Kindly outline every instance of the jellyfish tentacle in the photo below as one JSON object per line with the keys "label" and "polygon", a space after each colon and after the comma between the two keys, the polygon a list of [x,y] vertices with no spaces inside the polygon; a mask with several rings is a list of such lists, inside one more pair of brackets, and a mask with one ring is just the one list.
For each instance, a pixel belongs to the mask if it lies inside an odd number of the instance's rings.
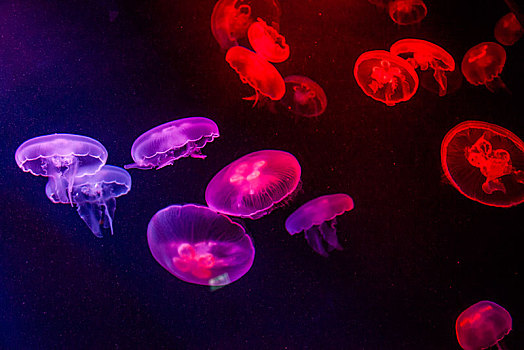
{"label": "jellyfish tentacle", "polygon": [[510,95],[512,95],[512,92],[502,80],[500,77],[496,76],[496,77],[489,81],[486,81],[485,85],[488,89],[488,90],[492,92],[496,92],[500,90],[504,91]]}
{"label": "jellyfish tentacle", "polygon": [[89,202],[82,202],[77,204],[77,211],[81,218],[85,222],[92,232],[96,237],[102,238],[102,234],[100,228],[100,222],[102,217],[100,207]]}
{"label": "jellyfish tentacle", "polygon": [[68,197],[72,207],[74,206],[72,198],[72,193],[74,181],[74,179],[76,176],[78,169],[78,160],[76,157],[72,157],[71,162],[71,163],[66,171],[67,171],[66,179],[68,183]]}
{"label": "jellyfish tentacle", "polygon": [[111,235],[113,235],[113,224],[114,216],[116,208],[116,199],[113,197],[111,197],[104,202],[105,218],[107,218],[107,225],[105,220],[104,222],[104,226],[105,228],[109,228],[111,232]]}
{"label": "jellyfish tentacle", "polygon": [[327,243],[331,251],[332,250],[334,249],[339,250],[343,250],[343,249],[339,242],[337,237],[335,225],[336,225],[336,219],[332,219],[334,220],[327,221],[323,223],[319,226],[319,230],[322,235],[323,238]]}
{"label": "jellyfish tentacle", "polygon": [[439,96],[445,96],[447,92],[447,78],[443,70],[439,69],[435,67],[434,69],[434,73],[433,75],[439,86]]}
{"label": "jellyfish tentacle", "polygon": [[325,257],[328,257],[328,253],[325,249],[322,243],[321,232],[320,234],[319,228],[317,225],[305,230],[305,237],[310,247],[316,252],[321,255]]}

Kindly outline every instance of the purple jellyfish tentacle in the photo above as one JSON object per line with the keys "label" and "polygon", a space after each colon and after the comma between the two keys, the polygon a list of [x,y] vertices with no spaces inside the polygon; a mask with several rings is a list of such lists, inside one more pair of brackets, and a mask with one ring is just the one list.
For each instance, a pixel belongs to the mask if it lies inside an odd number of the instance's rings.
{"label": "purple jellyfish tentacle", "polygon": [[207,156],[203,154],[201,148],[195,148],[191,151],[190,156],[190,157],[195,158],[201,159],[205,159]]}
{"label": "purple jellyfish tentacle", "polygon": [[336,219],[332,219],[332,220],[324,222],[319,226],[319,230],[322,235],[322,236],[329,246],[329,248],[333,248],[331,250],[335,249],[338,250],[343,250],[343,249],[338,240],[338,238],[336,232]]}
{"label": "purple jellyfish tentacle", "polygon": [[111,232],[111,235],[113,235],[113,224],[114,216],[116,208],[116,200],[113,196],[105,201],[103,205],[104,207],[104,215],[105,213],[104,222],[104,228],[109,228]]}
{"label": "purple jellyfish tentacle", "polygon": [[87,225],[96,237],[103,238],[102,234],[100,230],[100,222],[102,218],[101,208],[97,205],[95,205],[89,202],[83,202],[81,203],[77,203],[78,207],[77,209],[78,213],[82,219]]}
{"label": "purple jellyfish tentacle", "polygon": [[318,226],[314,226],[304,231],[306,232],[305,233],[305,237],[310,247],[316,252],[321,255],[328,258],[328,254],[324,247],[322,243],[322,239],[320,231]]}
{"label": "purple jellyfish tentacle", "polygon": [[78,161],[77,157],[72,157],[71,162],[68,166],[66,171],[67,175],[65,175],[66,179],[68,183],[68,197],[72,207],[74,206],[74,204],[72,198],[72,193],[74,181],[74,179],[76,176],[78,169]]}

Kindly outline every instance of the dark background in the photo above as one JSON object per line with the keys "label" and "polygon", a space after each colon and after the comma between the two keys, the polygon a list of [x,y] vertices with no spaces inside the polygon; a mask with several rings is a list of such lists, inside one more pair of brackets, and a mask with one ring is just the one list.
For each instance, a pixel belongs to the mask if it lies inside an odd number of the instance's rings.
{"label": "dark background", "polygon": [[[286,114],[275,114],[240,98],[251,94],[227,63],[211,32],[209,23],[215,0],[101,1],[4,1],[0,3],[0,129],[3,140],[0,153],[0,348],[13,349],[95,348],[252,349],[457,349],[454,322],[462,310],[481,300],[491,300],[505,307],[513,317],[513,331],[503,340],[507,349],[523,349],[522,253],[523,206],[504,209],[486,206],[466,198],[442,179],[440,144],[447,131],[464,120],[491,121],[524,137],[523,111],[524,40],[507,49],[507,64],[501,76],[514,94],[493,93],[464,81],[457,91],[442,98],[420,87],[413,99],[391,108],[364,95],[352,75],[356,58],[366,50],[386,49],[399,38],[416,37],[437,43],[454,55],[458,68],[466,50],[483,41],[492,41],[495,22],[508,11],[503,1],[428,1],[428,15],[418,26],[398,27],[383,10],[363,0],[340,1],[282,0],[281,30],[291,48],[290,60],[276,65],[282,75],[303,74],[323,85],[329,101],[326,112],[317,119],[296,118]],[[217,291],[178,280],[152,259],[146,240],[146,226],[155,212],[171,204],[204,203],[205,186],[215,173],[236,158],[259,149],[279,149],[294,153],[302,167],[302,190],[290,204],[258,220],[242,221],[257,249],[252,269],[240,280]],[[28,138],[57,132],[74,133],[97,138],[109,151],[108,164],[122,166],[131,162],[130,149],[135,138],[154,126],[184,116],[208,116],[219,125],[221,136],[203,149],[208,159],[181,159],[172,166],[156,171],[132,170],[133,191],[117,200],[114,236],[96,239],[71,206],[52,204],[44,194],[46,179],[21,172],[14,160],[15,149]],[[304,202],[323,194],[345,192],[354,198],[356,209],[339,218],[338,233],[345,250],[324,258],[314,253],[301,235],[290,236],[283,227],[286,217]],[[119,11],[115,21],[110,21],[110,11]]]}

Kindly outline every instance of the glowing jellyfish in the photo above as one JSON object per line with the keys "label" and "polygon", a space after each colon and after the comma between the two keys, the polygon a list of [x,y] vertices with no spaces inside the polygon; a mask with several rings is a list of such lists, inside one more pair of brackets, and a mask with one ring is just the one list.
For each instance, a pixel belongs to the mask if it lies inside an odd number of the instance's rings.
{"label": "glowing jellyfish", "polygon": [[226,55],[226,60],[230,65],[239,75],[242,82],[248,84],[255,89],[256,94],[254,100],[254,105],[258,100],[259,93],[273,100],[279,100],[285,95],[285,84],[283,78],[273,65],[261,56],[252,51],[240,46],[230,48]]}
{"label": "glowing jellyfish", "polygon": [[281,12],[279,3],[275,0],[219,0],[216,4],[213,10],[211,20],[211,27],[213,35],[223,50],[227,50],[230,48],[238,45],[238,40],[246,37],[250,26],[257,18],[261,18],[278,30]]}
{"label": "glowing jellyfish", "polygon": [[490,206],[505,207],[516,205],[524,201],[524,142],[508,130],[496,125],[478,121],[466,121],[456,126],[447,133],[442,143],[441,150],[441,160],[444,173],[453,186],[468,198]]}
{"label": "glowing jellyfish", "polygon": [[300,207],[288,217],[285,223],[286,230],[292,235],[304,231],[306,240],[313,250],[319,254],[327,257],[329,252],[335,249],[342,250],[342,248],[338,241],[335,225],[336,225],[336,217],[354,208],[354,204],[352,198],[346,194],[332,194],[319,197],[308,202]]}
{"label": "glowing jellyfish", "polygon": [[286,93],[282,101],[287,110],[298,116],[309,117],[316,117],[322,114],[325,110],[327,106],[327,97],[322,87],[308,77],[296,75],[286,77],[284,80],[286,85]]}
{"label": "glowing jellyfish", "polygon": [[263,150],[248,154],[236,160],[217,173],[208,184],[205,194],[206,202],[210,208],[224,214],[255,219],[259,218],[267,214],[294,192],[300,182],[301,168],[295,157],[289,153],[277,150]]}
{"label": "glowing jellyfish", "polygon": [[354,75],[358,84],[365,94],[376,100],[380,101],[389,106],[393,106],[397,103],[409,100],[415,93],[418,87],[419,81],[418,77],[412,66],[405,60],[386,51],[379,50],[364,52],[356,61],[354,69]]}
{"label": "glowing jellyfish", "polygon": [[422,0],[394,0],[389,3],[389,14],[391,19],[396,23],[400,25],[409,25],[421,22],[426,16],[427,14],[427,8],[425,4]]}
{"label": "glowing jellyfish", "polygon": [[[205,207],[190,204],[182,206],[173,205],[159,211],[155,214],[148,225],[147,233],[148,243],[152,254],[156,261],[172,274],[183,281],[203,285],[223,285],[237,280],[247,273],[252,265],[255,251],[251,239],[245,232],[244,228],[223,215],[215,212]],[[228,278],[219,278],[224,276]]]}
{"label": "glowing jellyfish", "polygon": [[413,39],[402,39],[393,44],[390,49],[390,52],[394,55],[400,56],[407,59],[407,60],[415,69],[419,68],[424,71],[430,68],[434,71],[433,75],[439,86],[439,95],[444,96],[447,91],[447,83],[446,72],[453,71],[455,70],[455,62],[453,58],[449,53],[439,46],[425,40]]}
{"label": "glowing jellyfish", "polygon": [[506,46],[510,46],[516,43],[524,34],[524,29],[513,12],[510,12],[501,18],[497,23],[495,27],[494,34],[497,41]]}
{"label": "glowing jellyfish", "polygon": [[99,142],[89,137],[71,134],[50,134],[52,135],[39,136],[26,141],[18,147],[15,153],[15,159],[19,167],[25,172],[29,172],[35,175],[48,177],[55,183],[65,184],[55,189],[55,196],[61,202],[71,203],[71,195],[73,184],[73,179],[78,176],[93,174],[97,172],[106,162],[108,154],[104,146]]}
{"label": "glowing jellyfish", "polygon": [[481,301],[469,307],[459,315],[456,321],[456,333],[458,341],[461,347],[466,350],[477,350],[486,349],[496,345],[498,349],[502,349],[499,343],[512,329],[512,319],[508,311],[496,303],[489,301]]}
{"label": "glowing jellyfish", "polygon": [[162,168],[168,165],[172,165],[174,161],[182,157],[205,158],[206,156],[201,153],[201,149],[208,143],[219,137],[219,131],[215,122],[207,118],[201,117],[190,117],[172,121],[158,126],[146,132],[137,138],[132,146],[131,153],[133,159],[135,163],[123,166],[125,169],[134,168],[143,169]]}
{"label": "glowing jellyfish", "polygon": [[285,38],[272,27],[267,24],[260,18],[249,27],[248,34],[249,41],[254,50],[268,61],[277,63],[285,61],[289,57],[290,51],[289,47],[285,40]]}
{"label": "glowing jellyfish", "polygon": [[490,91],[494,92],[498,89],[507,89],[507,88],[503,81],[499,78],[499,74],[502,72],[506,59],[506,52],[502,46],[493,42],[483,42],[473,47],[467,51],[462,61],[461,69],[464,76],[472,85],[485,85]]}

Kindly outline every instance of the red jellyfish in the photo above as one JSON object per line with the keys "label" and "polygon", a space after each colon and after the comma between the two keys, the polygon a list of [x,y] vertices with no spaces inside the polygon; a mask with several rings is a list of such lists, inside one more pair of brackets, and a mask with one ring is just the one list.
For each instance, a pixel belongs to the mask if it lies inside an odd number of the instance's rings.
{"label": "red jellyfish", "polygon": [[495,27],[494,34],[497,41],[503,45],[510,46],[516,43],[524,34],[524,29],[513,12],[510,12],[501,18],[497,23]]}
{"label": "red jellyfish", "polygon": [[248,38],[251,45],[256,52],[270,62],[279,63],[285,61],[289,57],[290,51],[289,47],[285,40],[284,36],[278,33],[278,31],[272,27],[266,24],[267,23],[260,18],[250,26],[248,32]]}
{"label": "red jellyfish", "polygon": [[244,228],[223,215],[215,212],[205,207],[189,204],[183,206],[173,205],[158,211],[153,217],[148,225],[147,234],[148,243],[153,256],[165,269],[178,278],[186,282],[203,285],[224,285],[237,280],[250,270],[253,262],[255,252],[251,239],[245,232]]}
{"label": "red jellyfish", "polygon": [[422,0],[395,0],[389,3],[389,14],[391,19],[396,23],[400,25],[409,25],[421,22],[426,16],[427,14],[427,8],[425,4]]}
{"label": "red jellyfish", "polygon": [[500,350],[502,348],[499,343],[512,329],[512,319],[508,311],[496,303],[489,301],[481,301],[469,307],[458,316],[455,327],[457,338],[461,347],[466,350],[477,350],[486,349],[495,346]]}
{"label": "red jellyfish", "polygon": [[365,94],[376,100],[380,101],[389,106],[393,106],[397,103],[409,100],[415,93],[418,87],[419,81],[418,77],[412,66],[405,60],[386,51],[380,50],[364,52],[356,61],[354,69],[354,75],[357,82]]}
{"label": "red jellyfish", "polygon": [[309,117],[316,117],[322,114],[325,110],[327,106],[327,97],[322,87],[308,77],[297,75],[287,76],[284,80],[286,85],[286,93],[282,100],[282,102],[287,110],[298,116]]}
{"label": "red jellyfish", "polygon": [[236,160],[224,168],[213,177],[206,188],[205,197],[208,206],[212,209],[227,215],[257,219],[271,212],[278,204],[282,202],[295,191],[300,181],[301,169],[299,164],[295,157],[289,153],[277,150],[263,150],[248,154]]}
{"label": "red jellyfish", "polygon": [[455,62],[453,58],[449,53],[439,46],[428,41],[417,39],[403,39],[396,42],[391,46],[390,51],[392,54],[403,57],[406,56],[408,61],[415,69],[419,68],[424,71],[429,68],[433,69],[434,73],[433,75],[439,86],[439,96],[444,96],[447,91],[447,81],[446,72],[453,71],[455,70]]}
{"label": "red jellyfish", "polygon": [[454,187],[467,197],[486,205],[501,207],[509,207],[524,202],[524,142],[508,130],[496,125],[479,121],[466,121],[456,126],[447,133],[442,143],[441,150],[441,157],[442,167],[445,175]]}
{"label": "red jellyfish", "polygon": [[506,59],[506,52],[502,46],[493,42],[483,42],[473,47],[467,51],[462,61],[461,69],[464,76],[472,85],[485,85],[491,92],[495,92],[496,90],[501,88],[507,90],[507,88],[503,81],[499,78],[499,74],[502,72]]}

